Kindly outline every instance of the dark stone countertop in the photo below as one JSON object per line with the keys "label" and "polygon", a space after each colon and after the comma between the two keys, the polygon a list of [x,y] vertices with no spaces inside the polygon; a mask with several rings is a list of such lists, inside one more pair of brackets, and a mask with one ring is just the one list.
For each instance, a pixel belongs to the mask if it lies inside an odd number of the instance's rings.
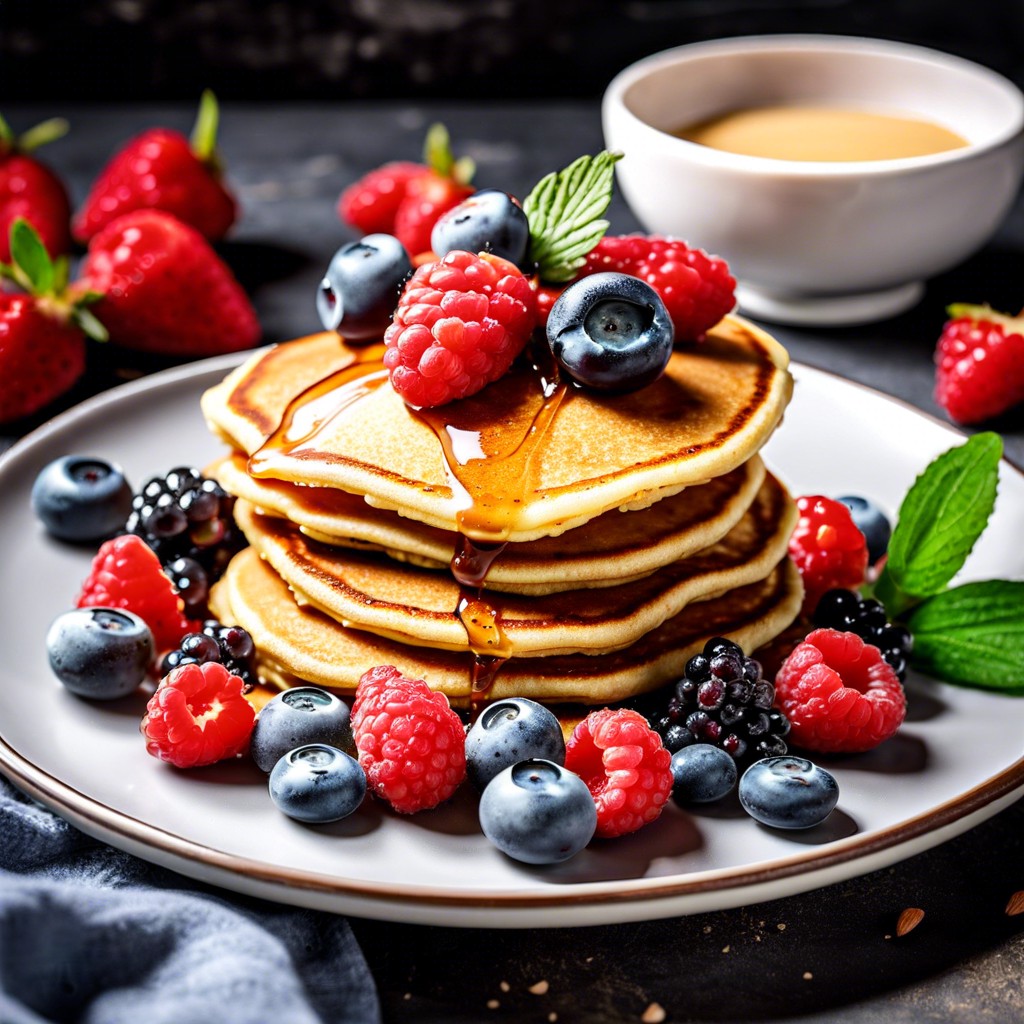
{"label": "dark stone countertop", "polygon": [[[446,1022],[484,1020],[638,1022],[651,1002],[664,1006],[669,1021],[874,1022],[1000,1022],[1024,1019],[1024,917],[1004,913],[1009,896],[1024,888],[1024,803],[1019,802],[960,837],[885,870],[810,893],[756,906],[647,923],[563,930],[467,931],[352,920],[380,989],[386,1019]],[[220,146],[244,209],[243,221],[221,250],[253,297],[269,342],[318,330],[312,295],[333,250],[352,237],[333,214],[338,193],[356,176],[387,159],[416,158],[426,125],[444,120],[458,150],[475,157],[478,182],[522,194],[545,173],[602,146],[596,103],[380,104],[224,105]],[[986,301],[1006,310],[1019,306],[1024,269],[1024,206],[1019,204],[995,241],[966,264],[932,281],[919,307],[883,324],[837,330],[774,329],[795,358],[894,394],[932,415],[942,415],[931,400],[933,347],[950,301]],[[42,154],[68,181],[77,204],[106,157],[127,137],[159,122],[188,131],[192,110],[148,105],[67,109],[73,131]],[[61,405],[165,364],[108,349],[95,349],[87,378]],[[988,425],[1002,432],[1010,459],[1024,465],[1024,409]],[[21,105],[3,112],[16,131],[58,111]],[[896,919],[908,905],[926,911],[919,927],[896,939]],[[615,232],[638,227],[619,198],[609,213]],[[16,425],[20,435],[42,420]]]}

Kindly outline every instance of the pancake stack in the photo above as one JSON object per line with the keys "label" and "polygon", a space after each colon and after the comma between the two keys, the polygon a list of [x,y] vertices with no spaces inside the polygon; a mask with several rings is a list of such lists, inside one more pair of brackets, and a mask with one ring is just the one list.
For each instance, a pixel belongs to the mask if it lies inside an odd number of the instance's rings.
{"label": "pancake stack", "polygon": [[247,628],[258,647],[264,680],[282,687],[305,681],[351,693],[368,667],[391,663],[464,705],[518,694],[548,703],[608,704],[640,694],[679,676],[686,659],[713,635],[729,636],[751,652],[788,627],[799,610],[803,590],[785,551],[797,515],[792,500],[757,454],[781,419],[792,389],[786,352],[770,336],[738,318],[726,317],[701,343],[677,348],[663,377],[630,395],[602,396],[558,382],[551,366],[522,357],[506,375],[474,396],[433,410],[412,410],[389,386],[381,345],[349,346],[335,333],[316,334],[257,353],[202,398],[209,427],[232,449],[209,470],[236,499],[236,520],[251,545],[235,557],[211,598],[216,616]]}

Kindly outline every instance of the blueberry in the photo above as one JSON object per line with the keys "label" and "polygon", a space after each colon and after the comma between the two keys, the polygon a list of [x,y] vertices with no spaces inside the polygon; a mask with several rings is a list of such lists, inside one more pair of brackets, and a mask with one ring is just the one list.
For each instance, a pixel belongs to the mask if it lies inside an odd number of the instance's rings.
{"label": "blueberry", "polygon": [[812,827],[825,819],[837,804],[839,793],[837,782],[831,774],[808,760],[790,755],[763,758],[751,765],[741,777],[738,791],[741,804],[750,815],[762,824],[783,829],[800,829]]}
{"label": "blueberry", "polygon": [[45,638],[50,665],[60,681],[76,695],[101,700],[111,700],[125,696],[134,691],[144,679],[154,657],[154,641],[149,627],[139,616],[125,610],[97,607],[88,607],[65,612],[54,621]]}
{"label": "blueberry", "polygon": [[508,194],[496,189],[482,189],[442,215],[433,227],[431,235],[431,248],[438,258],[453,250],[464,250],[472,253],[489,252],[517,264],[524,262],[529,242],[529,227],[526,215],[520,206]]}
{"label": "blueberry", "polygon": [[674,335],[672,322],[659,295],[641,279],[622,274],[609,272],[587,276],[568,286],[553,304],[547,323],[547,339],[554,357],[565,374],[581,385],[603,392],[624,392],[638,389],[656,380],[665,369],[671,355]]}
{"label": "blueberry", "polygon": [[379,337],[389,324],[397,304],[402,283],[413,270],[408,255],[398,239],[388,234],[372,234],[340,248],[333,256],[317,294],[317,311],[326,330],[338,330],[346,339],[359,341]]}
{"label": "blueberry", "polygon": [[479,817],[482,830],[489,840],[512,859],[532,864],[556,863],[568,859],[584,848],[594,835],[597,823],[596,805],[586,785],[580,777],[551,761],[532,759],[510,766],[497,775],[485,788],[479,804]]}
{"label": "blueberry", "polygon": [[93,542],[107,539],[122,529],[132,509],[132,490],[119,466],[101,458],[88,456],[74,455],[56,459],[43,468],[35,479],[31,494],[32,508],[48,532],[59,539],[75,542]]}
{"label": "blueberry", "polygon": [[316,687],[304,686],[288,689],[274,696],[260,711],[251,738],[250,748],[253,759],[262,771],[270,772],[284,754],[300,746],[315,743],[344,748],[352,741],[349,727],[350,715],[348,706],[332,693]]}
{"label": "blueberry", "polygon": [[672,756],[671,767],[674,779],[672,794],[674,801],[682,806],[697,803],[709,803],[723,798],[736,786],[738,774],[735,760],[729,753],[719,747],[704,743],[695,743],[677,750]]}
{"label": "blueberry", "polygon": [[363,800],[367,787],[365,774],[355,759],[336,747],[326,744],[315,743],[300,746],[288,752],[277,761],[270,774],[268,785],[271,798],[280,811],[292,818],[309,823],[326,823],[346,817],[355,811]]}
{"label": "blueberry", "polygon": [[879,507],[869,499],[860,496],[848,495],[836,499],[848,507],[855,524],[865,536],[868,548],[869,562],[873,565],[886,553],[891,535],[891,523]]}
{"label": "blueberry", "polygon": [[466,743],[467,776],[480,791],[500,772],[515,763],[529,759],[545,759],[564,766],[565,758],[565,742],[559,721],[551,711],[536,702],[521,698],[511,698],[491,704],[480,715],[467,734]]}

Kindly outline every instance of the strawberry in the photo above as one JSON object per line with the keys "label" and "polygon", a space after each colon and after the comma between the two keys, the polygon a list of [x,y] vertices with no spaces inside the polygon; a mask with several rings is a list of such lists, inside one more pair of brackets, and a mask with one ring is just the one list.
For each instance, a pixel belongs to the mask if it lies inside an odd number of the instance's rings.
{"label": "strawberry", "polygon": [[17,219],[11,227],[9,241],[13,262],[0,265],[0,276],[12,280],[29,294],[0,293],[0,422],[5,423],[37,412],[73,386],[85,369],[85,333],[101,339],[105,332],[86,307],[98,297],[89,293],[72,293],[67,287],[68,266],[66,256],[52,262],[37,231],[25,219]]}
{"label": "strawberry", "polygon": [[989,419],[1024,401],[1024,314],[1014,317],[996,311],[986,305],[954,304],[948,308],[949,319],[944,326],[935,353],[936,372],[935,399],[953,420],[962,424],[973,424]]}
{"label": "strawberry", "polygon": [[404,195],[395,212],[393,233],[412,257],[431,249],[430,237],[433,227],[442,214],[457,205],[476,190],[469,184],[474,170],[473,162],[467,158],[456,160],[452,156],[448,132],[442,124],[434,124],[427,134],[424,153],[427,170],[424,174],[410,178],[406,184]]}
{"label": "strawberry", "polygon": [[17,218],[23,218],[35,228],[51,258],[56,258],[70,249],[71,239],[69,227],[71,210],[66,188],[54,172],[31,155],[37,147],[61,137],[67,130],[67,121],[55,118],[41,123],[19,137],[15,136],[5,121],[0,117],[0,260],[8,264],[12,259],[9,242],[11,226]]}
{"label": "strawberry", "polygon": [[339,197],[337,211],[342,220],[360,231],[363,235],[377,233],[393,233],[396,211],[404,198],[410,181],[430,172],[424,164],[405,161],[387,163],[369,172],[344,190]]}
{"label": "strawberry", "polygon": [[153,128],[131,140],[110,160],[94,184],[82,208],[77,212],[72,225],[74,237],[84,244],[119,216],[134,210],[157,209],[170,213],[196,229],[212,242],[222,238],[235,221],[237,214],[236,202],[223,183],[220,163],[215,148],[219,111],[214,95],[208,90],[203,93],[191,141],[177,131],[164,128]]}
{"label": "strawberry", "polygon": [[81,281],[89,290],[102,294],[95,311],[115,343],[130,348],[167,355],[194,357],[235,351],[251,347],[260,337],[260,327],[252,305],[231,271],[197,230],[159,210],[136,210],[116,219],[93,238],[82,266]]}

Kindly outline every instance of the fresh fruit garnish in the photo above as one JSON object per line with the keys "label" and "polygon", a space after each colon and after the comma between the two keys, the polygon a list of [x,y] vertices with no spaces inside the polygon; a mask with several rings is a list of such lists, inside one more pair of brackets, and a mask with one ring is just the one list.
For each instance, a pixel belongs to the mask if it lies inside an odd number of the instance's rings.
{"label": "fresh fruit garnish", "polygon": [[28,294],[16,294],[0,290],[0,424],[36,413],[71,388],[84,372],[86,355],[85,335],[102,340],[107,334],[88,308],[99,298],[93,293],[68,289],[68,262],[65,256],[52,261],[38,233],[26,220],[18,218],[10,228],[11,263],[0,263],[0,278],[12,281]]}
{"label": "fresh fruit garnish", "polygon": [[513,264],[492,255],[453,251],[437,262],[419,266],[403,290],[391,326],[386,330],[384,363],[395,391],[411,406],[433,407],[474,394],[504,374],[526,343],[534,327],[534,297],[529,282]]}
{"label": "fresh fruit garnish", "polygon": [[877,647],[866,643],[854,633],[823,628],[814,630],[786,659],[775,678],[776,703],[791,722],[791,744],[807,750],[835,753],[850,753],[870,750],[895,734],[905,716],[906,700],[900,681]]}
{"label": "fresh fruit garnish", "polygon": [[371,171],[345,189],[340,195],[337,207],[338,213],[341,219],[364,234],[393,233],[397,210],[405,196],[408,182],[429,172],[425,164],[405,161],[388,162]]}
{"label": "fresh fruit garnish", "polygon": [[76,602],[76,607],[99,607],[125,609],[141,617],[151,629],[157,652],[176,647],[184,635],[192,630],[193,625],[184,615],[180,598],[163,572],[157,557],[141,538],[127,534],[113,538],[102,545],[93,560],[90,572],[83,584]]}
{"label": "fresh fruit garnish", "polygon": [[606,273],[583,278],[566,287],[554,304],[547,319],[546,332],[551,352],[562,371],[576,383],[601,392],[618,393],[636,390],[650,384],[661,375],[668,363],[673,348],[673,326],[663,303],[653,289],[638,278],[616,273]]}
{"label": "fresh fruit garnish", "polygon": [[508,194],[496,189],[483,189],[464,200],[441,216],[432,228],[430,248],[439,258],[452,250],[461,250],[476,253],[487,251],[522,267],[529,241],[529,226],[526,215],[521,206]]}
{"label": "fresh fruit garnish", "polygon": [[284,754],[272,768],[268,782],[270,796],[275,805],[287,816],[310,824],[320,824],[340,820],[352,814],[364,800],[367,787],[366,775],[355,759],[340,749],[324,742],[299,746]]}
{"label": "fresh fruit garnish", "polygon": [[520,761],[538,759],[563,764],[565,759],[565,743],[560,723],[550,710],[537,702],[523,698],[508,698],[488,705],[474,722],[466,737],[467,776],[478,789],[483,790],[494,777],[506,768]]}
{"label": "fresh fruit garnish", "polygon": [[998,312],[986,305],[954,304],[948,308],[949,319],[944,326],[935,351],[936,374],[935,400],[953,420],[962,424],[978,423],[996,416],[1024,401],[1024,316],[1011,316]]}
{"label": "fresh fruit garnish", "polygon": [[209,619],[203,622],[201,630],[192,631],[184,635],[178,645],[164,656],[161,663],[161,676],[166,675],[181,665],[218,663],[223,665],[230,673],[242,679],[246,692],[256,686],[258,682],[255,645],[248,631],[237,625],[225,625],[214,619]]}
{"label": "fresh fruit garnish", "polygon": [[131,509],[132,491],[120,466],[96,456],[71,455],[58,458],[47,464],[38,474],[33,484],[31,495],[32,508],[48,533],[60,539],[75,542],[100,542],[120,532]]}
{"label": "fresh fruit garnish", "polygon": [[388,234],[371,234],[359,240],[342,246],[332,258],[317,294],[317,310],[324,328],[337,331],[348,340],[360,341],[379,337],[390,323],[403,285],[413,269],[407,253],[397,238]]}
{"label": "fresh fruit garnish", "polygon": [[335,695],[319,687],[297,686],[277,694],[260,710],[250,743],[250,752],[257,766],[263,771],[269,773],[283,756],[296,748],[315,743],[343,749],[351,744],[350,714],[348,706]]}
{"label": "fresh fruit garnish", "polygon": [[126,696],[136,690],[145,678],[154,658],[154,642],[150,629],[140,617],[124,609],[98,608],[75,609],[64,613],[55,620],[47,633],[46,644],[50,665],[59,680],[71,691],[80,696],[98,700],[111,700]]}
{"label": "fresh fruit garnish", "polygon": [[217,662],[200,665],[190,664],[179,667],[164,678],[149,701],[141,726],[148,753],[180,768],[200,767],[238,756],[245,751],[255,720],[255,712],[243,694],[243,681]]}
{"label": "fresh fruit garnish", "polygon": [[856,526],[846,505],[822,495],[808,495],[797,498],[799,518],[789,541],[789,554],[800,573],[805,593],[802,610],[810,616],[824,591],[835,588],[858,588],[864,583],[868,564],[868,549],[864,534]]}
{"label": "fresh fruit garnish", "polygon": [[635,831],[659,818],[672,789],[671,755],[662,744],[661,738],[638,712],[627,708],[605,708],[591,713],[575,728],[566,748],[566,768],[580,776],[590,791],[597,808],[596,836],[608,838],[620,836]]}
{"label": "fresh fruit garnish", "polygon": [[723,798],[736,787],[738,776],[737,764],[733,757],[720,747],[706,743],[695,743],[676,750],[672,755],[670,765],[673,777],[672,799],[680,806],[714,802]]}
{"label": "fresh fruit garnish", "polygon": [[883,604],[871,598],[862,599],[854,591],[838,588],[826,592],[819,601],[813,613],[813,623],[818,626],[857,634],[866,642],[878,648],[901,682],[905,679],[908,658],[913,648],[913,638],[908,628],[902,624],[889,623]]}
{"label": "fresh fruit garnish", "polygon": [[886,554],[891,533],[891,523],[883,511],[870,499],[857,495],[845,495],[835,499],[849,508],[854,523],[864,535],[867,543],[869,564],[873,566]]}
{"label": "fresh fruit garnish", "polygon": [[442,124],[434,124],[428,131],[424,146],[424,161],[427,167],[426,174],[411,177],[406,183],[404,195],[395,213],[393,232],[412,257],[431,248],[431,231],[441,215],[457,205],[475,191],[469,183],[474,171],[474,163],[467,158],[455,159],[452,154],[448,132]]}
{"label": "fresh fruit garnish", "polygon": [[674,752],[697,742],[717,746],[738,761],[748,762],[753,759],[785,753],[789,724],[784,715],[773,708],[775,693],[772,684],[764,678],[760,661],[745,656],[739,644],[722,637],[713,637],[706,642],[702,651],[687,660],[683,676],[675,685],[666,707],[652,718],[667,749]]}
{"label": "fresh fruit garnish", "polygon": [[529,864],[550,864],[565,861],[583,849],[594,836],[598,821],[597,807],[586,784],[574,773],[554,762],[541,759],[528,759],[506,767],[487,784],[479,803],[479,818],[482,830],[489,840],[509,857]]}
{"label": "fresh fruit garnish", "polygon": [[738,792],[741,806],[757,821],[770,827],[785,829],[809,829],[825,820],[838,803],[839,787],[833,775],[808,760],[790,755],[763,759],[750,766],[740,780]]}
{"label": "fresh fruit garnish", "polygon": [[735,306],[735,281],[725,261],[676,239],[635,234],[636,235],[602,237],[588,254],[579,276],[612,271],[636,276],[652,287],[662,298],[674,326],[676,339],[682,341],[698,341]]}
{"label": "fresh fruit garnish", "polygon": [[[196,467],[182,466],[174,468],[164,475],[149,478],[132,500],[132,510],[124,526],[125,532],[138,535],[155,551],[161,563],[172,577],[189,579],[189,604],[200,609],[205,602],[204,586],[218,578],[232,556],[244,544],[233,518],[234,499],[215,480],[206,477]],[[197,562],[204,572],[204,579],[197,579],[191,566],[176,564],[182,558]]]}
{"label": "fresh fruit garnish", "polygon": [[15,135],[5,120],[0,117],[0,262],[11,262],[10,230],[16,220],[23,219],[33,226],[50,257],[55,258],[69,251],[71,244],[70,224],[71,210],[67,190],[60,178],[47,166],[33,156],[36,149],[63,136],[68,128],[67,121],[58,117],[43,122],[19,136]]}
{"label": "fresh fruit garnish", "polygon": [[254,309],[235,277],[200,232],[169,214],[155,209],[130,212],[111,222],[93,236],[81,268],[80,283],[101,296],[96,310],[112,341],[127,348],[180,357],[206,356],[251,348],[260,338],[260,327]]}
{"label": "fresh fruit garnish", "polygon": [[176,131],[164,128],[153,128],[126,143],[111,159],[101,172],[73,223],[74,238],[85,244],[120,216],[136,210],[162,210],[189,225],[210,241],[217,241],[225,235],[236,219],[237,211],[235,200],[224,184],[221,163],[215,148],[219,111],[214,94],[208,90],[203,93],[191,139]]}
{"label": "fresh fruit garnish", "polygon": [[405,678],[394,666],[379,666],[363,674],[357,688],[351,716],[351,723],[360,765],[365,772],[371,793],[388,802],[399,813],[411,813],[432,808],[452,796],[466,775],[464,726],[444,695],[431,690],[424,681]]}

